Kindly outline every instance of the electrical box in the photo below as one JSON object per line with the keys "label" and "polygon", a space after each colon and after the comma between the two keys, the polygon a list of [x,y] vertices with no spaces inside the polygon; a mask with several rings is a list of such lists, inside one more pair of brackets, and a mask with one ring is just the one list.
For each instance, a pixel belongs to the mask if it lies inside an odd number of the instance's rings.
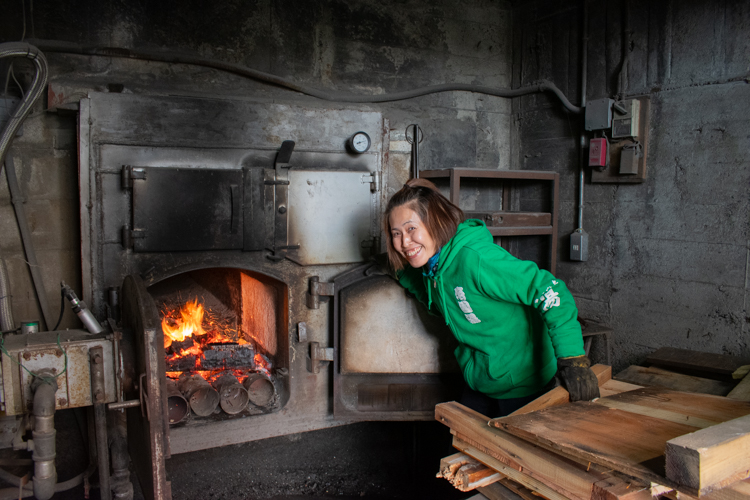
{"label": "electrical box", "polygon": [[640,101],[636,99],[617,101],[613,106],[614,112],[612,123],[612,129],[611,138],[621,138],[628,137],[637,138],[639,135]]}
{"label": "electrical box", "polygon": [[589,147],[589,160],[588,165],[599,169],[607,166],[609,162],[608,146],[608,142],[606,138],[594,138],[590,140]]}
{"label": "electrical box", "polygon": [[608,98],[602,98],[604,99],[591,100],[587,102],[585,109],[585,130],[589,131],[609,129],[612,124],[612,108],[614,101]]}
{"label": "electrical box", "polygon": [[630,99],[614,102],[613,107],[613,119],[610,130],[603,132],[609,136],[608,163],[606,167],[599,167],[591,169],[591,183],[620,183],[625,184],[642,183],[646,180],[649,134],[650,108],[650,96],[638,96]]}
{"label": "electrical box", "polygon": [[639,142],[635,142],[624,146],[621,151],[619,173],[623,175],[634,175],[638,173],[638,163],[641,156],[641,146]]}
{"label": "electrical box", "polygon": [[570,259],[573,261],[586,261],[588,258],[588,235],[584,230],[579,228],[570,235]]}

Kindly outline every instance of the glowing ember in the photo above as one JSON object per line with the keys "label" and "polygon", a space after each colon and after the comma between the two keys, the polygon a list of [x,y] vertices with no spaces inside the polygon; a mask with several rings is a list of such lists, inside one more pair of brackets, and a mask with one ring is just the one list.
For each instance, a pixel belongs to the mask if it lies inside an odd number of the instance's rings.
{"label": "glowing ember", "polygon": [[238,330],[236,322],[233,318],[213,312],[207,308],[196,298],[178,308],[165,305],[161,311],[164,336],[165,355],[168,378],[179,378],[182,372],[198,373],[205,379],[209,381],[230,370],[239,378],[251,371],[259,371],[270,377],[272,366],[271,361],[264,355],[257,352],[253,343],[245,340]]}

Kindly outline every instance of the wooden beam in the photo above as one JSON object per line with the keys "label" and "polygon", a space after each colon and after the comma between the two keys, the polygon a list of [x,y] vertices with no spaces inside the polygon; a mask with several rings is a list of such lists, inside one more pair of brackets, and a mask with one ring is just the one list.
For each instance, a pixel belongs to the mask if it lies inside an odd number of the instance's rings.
{"label": "wooden beam", "polygon": [[567,500],[578,497],[565,496],[545,484],[521,472],[507,466],[495,458],[481,451],[469,443],[455,435],[453,442],[454,447],[469,455],[502,474],[545,497],[549,500]]}
{"label": "wooden beam", "polygon": [[701,495],[750,476],[750,414],[724,423],[669,440],[666,444],[666,475],[671,480],[694,489]]}
{"label": "wooden beam", "polygon": [[748,374],[739,382],[733,390],[728,393],[726,397],[742,401],[750,401],[750,374]]}
{"label": "wooden beam", "polygon": [[615,375],[615,379],[626,382],[636,384],[643,386],[658,386],[678,391],[709,394],[720,396],[726,396],[734,386],[734,382],[714,380],[695,376],[686,375],[655,367],[643,367],[633,365]]}
{"label": "wooden beam", "polygon": [[[537,500],[539,499],[532,496],[529,497],[523,497],[506,487],[501,481],[502,480],[487,486],[478,488],[478,492],[482,494],[487,500]],[[530,490],[523,488],[530,492]]]}
{"label": "wooden beam", "polygon": [[650,364],[670,368],[674,368],[721,375],[731,376],[736,369],[743,365],[748,364],[746,359],[734,356],[710,353],[667,347],[663,347],[648,356],[646,361]]}
{"label": "wooden beam", "polygon": [[750,414],[750,403],[738,401],[719,396],[673,391],[657,387],[648,387],[598,399],[595,403],[630,412],[673,422],[681,423],[695,427],[704,428]]}
{"label": "wooden beam", "polygon": [[[449,426],[453,434],[466,443],[504,465],[503,474],[516,480],[506,469],[513,470],[544,484],[558,493],[567,497],[587,499],[591,498],[593,485],[609,477],[599,472],[589,464],[580,464],[559,455],[547,451],[516,437],[488,426],[486,417],[457,403],[440,403],[436,408],[436,419]],[[470,453],[466,453],[498,471],[499,469]],[[612,500],[619,497],[615,494],[609,494],[608,498]],[[617,482],[614,478],[610,480]]]}
{"label": "wooden beam", "polygon": [[[510,414],[513,415],[519,415],[528,413],[552,406],[568,403],[570,399],[568,391],[563,387],[559,386],[554,388],[550,391]],[[611,366],[601,364],[597,364],[590,367],[597,377],[600,387],[607,382],[611,380],[612,374]]]}

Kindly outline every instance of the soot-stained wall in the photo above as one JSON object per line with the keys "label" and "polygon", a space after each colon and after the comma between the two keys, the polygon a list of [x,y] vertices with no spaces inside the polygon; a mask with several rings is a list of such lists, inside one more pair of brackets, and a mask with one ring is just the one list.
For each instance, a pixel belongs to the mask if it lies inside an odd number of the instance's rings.
{"label": "soot-stained wall", "polygon": [[[486,0],[424,2],[395,0],[365,1],[249,0],[217,3],[193,2],[106,2],[53,0],[40,2],[14,2],[0,8],[0,41],[14,41],[22,39],[57,40],[86,46],[173,51],[238,64],[324,90],[363,94],[384,94],[438,83],[455,82],[500,87],[510,87],[510,3]],[[75,102],[90,91],[166,95],[193,95],[212,98],[270,101],[336,109],[343,107],[380,110],[390,123],[387,190],[394,192],[408,179],[410,147],[403,132],[408,124],[418,123],[425,133],[420,153],[420,168],[465,167],[499,169],[510,168],[510,100],[463,92],[443,93],[381,105],[345,105],[321,100],[206,67],[113,57],[87,56],[48,52],[50,81],[65,89],[64,101]],[[60,279],[80,290],[80,242],[76,142],[76,114],[45,112],[47,102],[38,102],[12,146],[49,301],[56,316]],[[0,183],[0,251],[9,268],[16,320],[40,318],[23,253],[5,180]],[[16,61],[13,74],[25,88],[31,77],[30,65]],[[76,318],[68,312],[62,327],[74,326]],[[18,95],[18,89],[11,75],[7,93]],[[0,68],[4,84],[9,61],[2,60]],[[477,201],[469,192],[467,203],[472,207]]]}
{"label": "soot-stained wall", "polygon": [[[558,273],[574,292],[582,315],[611,325],[615,331],[614,368],[640,362],[654,349],[667,346],[750,357],[748,299],[748,276],[750,225],[750,4],[741,0],[707,1],[630,1],[589,2],[587,98],[646,95],[652,99],[647,181],[638,185],[591,184],[587,173],[583,227],[591,236],[588,262],[570,262],[568,235],[577,228],[577,138],[582,126],[581,118],[565,113],[539,96],[525,97],[514,102],[514,126],[520,143],[513,168],[555,170],[562,175],[560,235],[561,243]],[[571,98],[579,96],[583,2],[538,1],[513,4],[513,85],[522,85],[541,78],[552,80]]]}

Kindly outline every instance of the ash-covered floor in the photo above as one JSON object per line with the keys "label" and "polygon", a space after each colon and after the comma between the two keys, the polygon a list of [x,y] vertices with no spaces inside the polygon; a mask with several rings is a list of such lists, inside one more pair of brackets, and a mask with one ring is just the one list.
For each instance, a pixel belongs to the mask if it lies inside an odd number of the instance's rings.
{"label": "ash-covered floor", "polygon": [[[167,461],[168,478],[171,482],[174,500],[293,500],[335,498],[344,499],[463,499],[471,497],[473,493],[460,493],[445,480],[436,478],[440,459],[455,452],[451,446],[451,436],[448,428],[436,422],[365,422],[327,429],[177,455]],[[58,481],[64,481],[87,469],[88,458],[73,411],[62,411],[56,413]],[[77,500],[85,498],[83,485],[72,490],[55,494],[52,500]],[[29,458],[31,453],[0,450],[0,458]],[[25,468],[5,468],[19,477],[30,470]],[[98,488],[92,488],[88,497],[92,500],[100,499]],[[134,500],[145,500],[136,481]],[[95,484],[98,480],[95,472],[90,481]],[[0,481],[0,488],[11,486]]]}

